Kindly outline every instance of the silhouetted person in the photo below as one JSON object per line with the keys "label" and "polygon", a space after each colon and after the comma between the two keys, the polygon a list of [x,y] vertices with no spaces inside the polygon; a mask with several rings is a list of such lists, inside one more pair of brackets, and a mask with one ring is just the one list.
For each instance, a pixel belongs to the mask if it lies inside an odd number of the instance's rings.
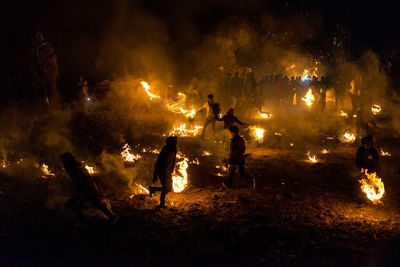
{"label": "silhouetted person", "polygon": [[102,200],[104,198],[100,192],[93,178],[82,165],[82,164],[75,159],[71,153],[67,152],[62,155],[61,158],[64,165],[65,170],[72,180],[75,186],[76,192],[75,196],[67,202],[67,206],[70,207],[75,208],[77,214],[77,218],[79,223],[83,223],[84,217],[82,212],[82,208],[86,201],[90,201],[94,207],[103,212],[109,218],[111,223],[114,224],[118,220],[118,216],[113,213]]}
{"label": "silhouetted person", "polygon": [[172,174],[174,170],[176,160],[177,148],[176,149],[177,143],[177,137],[171,136],[166,139],[166,145],[162,149],[158,156],[154,169],[152,182],[155,183],[157,182],[157,177],[160,180],[162,187],[157,187],[149,186],[150,196],[156,192],[161,190],[160,202],[159,207],[165,207],[165,198],[167,193],[171,192],[172,188]]}
{"label": "silhouetted person", "polygon": [[229,165],[229,170],[228,181],[223,183],[223,185],[229,188],[233,188],[233,180],[236,169],[239,168],[240,176],[248,178],[253,185],[253,189],[255,186],[255,181],[250,175],[246,174],[245,169],[245,157],[244,153],[246,149],[245,142],[243,138],[239,136],[239,128],[236,126],[231,126],[229,129],[231,133],[232,137],[230,144],[230,149],[229,156],[227,162]]}
{"label": "silhouetted person", "polygon": [[213,135],[215,135],[215,123],[220,111],[220,107],[219,104],[214,102],[213,96],[214,95],[210,94],[208,96],[208,100],[198,111],[205,109],[206,111],[206,120],[203,127],[201,135],[204,138],[206,130],[209,124],[211,124],[213,132]]}
{"label": "silhouetted person", "polygon": [[344,79],[339,75],[337,78],[336,83],[334,88],[335,94],[335,104],[337,109],[340,104],[340,108],[343,109],[344,103],[344,98],[346,90],[345,86],[346,87]]}
{"label": "silhouetted person", "polygon": [[224,129],[229,129],[235,123],[236,123],[247,128],[249,125],[240,121],[235,115],[234,117],[234,109],[232,108],[230,108],[226,114],[221,118],[217,118],[218,121],[223,121],[224,123]]}
{"label": "silhouetted person", "polygon": [[326,95],[327,89],[325,88],[321,88],[320,91],[319,102],[320,112],[323,113],[325,109],[326,105]]}
{"label": "silhouetted person", "polygon": [[357,150],[356,159],[356,164],[359,169],[368,169],[368,172],[371,173],[376,172],[378,169],[379,159],[379,155],[375,148],[373,146],[373,139],[371,135],[369,135],[362,138],[362,146]]}
{"label": "silhouetted person", "polygon": [[52,111],[57,110],[60,106],[60,97],[59,93],[57,89],[57,84],[59,76],[59,72],[58,63],[54,48],[50,43],[45,41],[45,39],[42,34],[38,32],[35,37],[33,44],[35,49],[36,61],[38,67],[42,77],[45,83],[44,94],[43,93],[44,100]]}

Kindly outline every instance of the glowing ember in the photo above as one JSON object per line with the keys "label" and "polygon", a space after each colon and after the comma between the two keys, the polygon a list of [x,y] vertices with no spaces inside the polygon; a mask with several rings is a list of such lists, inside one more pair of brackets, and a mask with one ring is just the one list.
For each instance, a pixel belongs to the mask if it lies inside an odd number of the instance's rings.
{"label": "glowing ember", "polygon": [[203,156],[208,156],[212,155],[212,153],[208,151],[203,151]]}
{"label": "glowing ember", "polygon": [[173,191],[177,193],[181,192],[187,187],[188,183],[188,178],[187,169],[189,165],[188,164],[188,158],[186,158],[182,153],[182,155],[178,157],[178,155],[177,154],[177,158],[182,158],[184,159],[178,162],[177,161],[174,171],[172,175],[173,185]]}
{"label": "glowing ember", "polygon": [[161,150],[159,149],[153,149],[148,152],[155,154],[159,154]]}
{"label": "glowing ember", "polygon": [[42,178],[47,179],[53,177],[55,177],[55,173],[54,175],[49,169],[48,164],[47,166],[44,162],[41,166],[41,169],[43,173]]}
{"label": "glowing ember", "polygon": [[196,165],[200,165],[200,163],[198,159],[196,158],[194,158],[191,163]]}
{"label": "glowing ember", "polygon": [[310,151],[308,151],[307,156],[308,156],[308,160],[313,163],[315,163],[319,161],[317,160],[315,155],[311,155]]}
{"label": "glowing ember", "polygon": [[123,149],[121,153],[122,159],[126,162],[133,163],[137,160],[141,158],[141,156],[137,154],[135,155],[131,153],[131,149],[127,142],[122,149]]}
{"label": "glowing ember", "polygon": [[137,186],[139,194],[149,194],[149,190],[140,184],[135,183],[136,187]]}
{"label": "glowing ember", "polygon": [[264,135],[265,130],[262,128],[257,127],[253,126],[251,126],[250,129],[253,130],[253,133],[257,141],[263,141]]}
{"label": "glowing ember", "polygon": [[3,159],[1,163],[2,168],[6,168],[8,166],[7,162]]}
{"label": "glowing ember", "polygon": [[382,108],[378,105],[374,104],[371,108],[372,113],[375,115],[379,114],[381,112]]}
{"label": "glowing ember", "polygon": [[390,158],[391,154],[388,152],[384,152],[382,148],[381,149],[381,156],[389,156]]}
{"label": "glowing ember", "polygon": [[302,97],[302,100],[305,102],[308,107],[311,107],[315,100],[315,96],[312,94],[312,90],[310,87],[304,97]]}
{"label": "glowing ember", "polygon": [[326,154],[330,153],[329,152],[329,150],[325,149],[324,148],[321,152],[321,153]]}
{"label": "glowing ember", "polygon": [[186,124],[182,124],[177,127],[176,127],[168,134],[171,136],[181,136],[185,137],[190,136],[194,136],[198,135],[203,127],[198,125],[193,126],[195,127],[187,128]]}
{"label": "glowing ember", "polygon": [[355,141],[355,135],[353,133],[349,132],[345,132],[345,133],[343,137],[343,141],[347,143],[351,143]]}
{"label": "glowing ember", "polygon": [[268,119],[272,118],[272,114],[268,112],[260,112],[259,115],[260,118],[264,119]]}
{"label": "glowing ember", "polygon": [[148,83],[144,81],[141,81],[140,83],[143,87],[150,98],[151,101],[154,98],[160,98],[160,96],[153,94],[149,91],[150,89],[150,87]]}
{"label": "glowing ember", "polygon": [[348,117],[348,113],[347,113],[342,110],[341,109],[340,116],[344,117]]}
{"label": "glowing ember", "polygon": [[371,201],[375,204],[380,203],[380,200],[383,196],[385,192],[384,184],[381,179],[376,174],[376,172],[372,173],[367,173],[369,172],[365,169],[360,170],[363,174],[363,178],[359,181],[361,184],[361,188],[368,198]]}
{"label": "glowing ember", "polygon": [[295,145],[292,143],[290,143],[290,147],[293,147]]}

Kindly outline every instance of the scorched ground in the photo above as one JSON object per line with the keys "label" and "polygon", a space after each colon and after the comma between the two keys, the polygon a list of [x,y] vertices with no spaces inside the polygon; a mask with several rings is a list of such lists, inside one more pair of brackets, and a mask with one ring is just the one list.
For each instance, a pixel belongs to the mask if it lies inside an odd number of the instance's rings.
{"label": "scorched ground", "polygon": [[[317,156],[321,161],[313,164],[307,161],[307,155],[300,150],[288,145],[271,148],[253,148],[248,151],[252,154],[248,161],[248,170],[258,180],[255,192],[244,180],[239,180],[236,189],[227,190],[221,186],[222,178],[215,174],[219,171],[215,167],[219,159],[211,155],[198,157],[200,165],[191,165],[189,171],[191,186],[181,193],[171,193],[167,198],[170,209],[156,209],[157,197],[150,198],[144,194],[115,196],[111,201],[114,208],[122,217],[114,227],[91,209],[85,210],[89,217],[89,227],[82,229],[72,227],[75,219],[71,212],[63,208],[63,201],[69,197],[68,193],[57,195],[53,192],[68,192],[69,184],[67,178],[53,179],[27,179],[28,173],[21,169],[18,175],[2,172],[0,200],[2,222],[1,233],[2,239],[1,262],[6,265],[98,265],[103,266],[112,264],[131,265],[201,265],[205,264],[220,265],[333,265],[337,266],[374,264],[384,262],[395,263],[400,230],[398,169],[394,170],[395,174],[387,175],[383,174],[386,190],[383,204],[374,205],[366,200],[360,189],[357,170],[353,168],[355,147],[350,145],[329,148],[329,153]],[[203,147],[194,146],[194,139],[182,140],[181,150],[189,156],[202,153]],[[392,156],[381,160],[386,170],[399,161],[400,148],[391,150]]]}

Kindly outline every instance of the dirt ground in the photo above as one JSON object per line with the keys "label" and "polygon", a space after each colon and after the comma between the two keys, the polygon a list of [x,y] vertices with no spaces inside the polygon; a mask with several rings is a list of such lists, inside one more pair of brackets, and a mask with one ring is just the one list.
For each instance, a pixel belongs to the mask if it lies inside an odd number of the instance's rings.
{"label": "dirt ground", "polygon": [[[157,209],[158,195],[151,197],[143,195],[122,195],[111,200],[114,211],[120,215],[120,220],[113,226],[98,212],[89,205],[85,212],[88,219],[88,228],[74,228],[75,214],[61,205],[70,196],[70,192],[56,193],[63,183],[69,183],[64,179],[42,179],[38,177],[26,178],[28,172],[14,173],[0,172],[1,259],[1,266],[133,266],[137,265],[188,266],[390,266],[400,265],[400,222],[399,209],[400,189],[398,165],[400,149],[391,149],[392,157],[381,157],[381,176],[385,184],[386,193],[381,204],[374,205],[362,195],[357,179],[359,175],[353,164],[357,145],[318,146],[312,147],[320,162],[314,164],[306,161],[306,150],[295,145],[267,148],[254,146],[248,151],[251,155],[247,161],[247,170],[256,180],[255,191],[247,180],[236,178],[234,189],[227,189],[222,186],[223,177],[217,175],[220,158],[213,156],[199,156],[200,165],[189,165],[190,187],[182,193],[172,193],[167,196],[168,209]],[[196,150],[186,151],[188,155],[201,153],[202,146]],[[329,154],[317,153],[324,148],[329,148]]]}

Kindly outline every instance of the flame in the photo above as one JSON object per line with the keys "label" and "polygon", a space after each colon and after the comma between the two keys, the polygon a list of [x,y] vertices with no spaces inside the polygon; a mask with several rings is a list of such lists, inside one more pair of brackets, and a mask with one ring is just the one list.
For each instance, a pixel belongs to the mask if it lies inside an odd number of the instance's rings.
{"label": "flame", "polygon": [[285,69],[287,70],[287,71],[295,68],[296,66],[297,65],[293,64]]}
{"label": "flame", "polygon": [[155,154],[159,154],[161,150],[159,149],[153,149],[148,152]]}
{"label": "flame", "polygon": [[344,117],[348,117],[348,113],[347,113],[342,110],[340,112],[340,116]]}
{"label": "flame", "polygon": [[48,178],[55,177],[55,173],[54,175],[49,169],[48,164],[47,166],[44,162],[41,166],[41,169],[43,173],[42,178],[46,179]]}
{"label": "flame", "polygon": [[384,184],[381,179],[376,174],[376,172],[372,173],[368,173],[368,169],[360,169],[363,174],[364,179],[363,177],[359,182],[361,183],[361,188],[368,198],[370,200],[375,204],[380,203],[380,200],[383,196],[385,192]]}
{"label": "flame", "polygon": [[381,149],[381,156],[389,156],[390,158],[391,154],[388,152],[384,152],[382,148]]}
{"label": "flame", "polygon": [[143,87],[150,98],[151,101],[154,98],[160,98],[160,96],[153,94],[149,91],[150,89],[150,88],[149,84],[145,81],[141,81],[140,83]]}
{"label": "flame", "polygon": [[187,128],[186,125],[187,124],[182,124],[177,127],[176,127],[168,134],[171,136],[181,136],[185,137],[190,136],[195,136],[199,134],[201,129],[204,127],[197,125],[191,128]]}
{"label": "flame", "polygon": [[123,149],[121,153],[122,159],[126,162],[134,163],[137,160],[141,158],[142,157],[138,154],[135,155],[131,153],[131,149],[127,142],[122,149]]}
{"label": "flame", "polygon": [[208,156],[212,155],[212,153],[208,151],[203,151],[203,156]]}
{"label": "flame", "polygon": [[319,161],[317,160],[315,155],[311,155],[310,151],[308,151],[307,155],[310,162],[315,163]]}
{"label": "flame", "polygon": [[140,184],[135,183],[135,184],[138,188],[139,194],[149,194],[149,190]]}
{"label": "flame", "polygon": [[259,112],[259,117],[263,119],[268,119],[272,118],[272,114],[268,112]]}
{"label": "flame", "polygon": [[91,167],[87,165],[85,165],[85,169],[87,170],[89,174],[94,174],[95,172],[94,167]]}
{"label": "flame", "polygon": [[[312,74],[308,69],[304,69],[301,79],[302,79],[302,81],[308,80],[312,79],[309,77],[314,77],[312,76],[318,77],[317,73],[318,69],[318,67],[314,67],[314,71],[313,69]],[[318,64],[318,62],[315,63]]]}
{"label": "flame", "polygon": [[302,78],[301,78],[303,81],[310,78],[308,78],[309,74],[308,75],[309,72],[306,68],[303,72]]}
{"label": "flame", "polygon": [[257,141],[262,141],[264,137],[264,132],[266,131],[262,128],[257,127],[253,126],[251,126],[250,129],[252,129],[254,134]]}
{"label": "flame", "polygon": [[305,102],[308,107],[311,107],[315,100],[315,96],[312,94],[312,90],[310,87],[304,97],[302,97],[302,100]]}
{"label": "flame", "polygon": [[382,109],[379,105],[375,104],[373,106],[372,104],[371,110],[374,115],[376,115],[380,113]]}
{"label": "flame", "polygon": [[200,165],[200,163],[198,159],[196,158],[194,158],[191,163],[196,165]]}
{"label": "flame", "polygon": [[177,161],[174,171],[172,175],[173,185],[173,191],[177,193],[181,192],[187,187],[188,183],[188,178],[187,169],[189,165],[188,162],[188,158],[184,155],[178,152],[177,157],[179,159],[184,159],[178,162]]}
{"label": "flame", "polygon": [[343,136],[344,139],[343,140],[344,142],[349,143],[353,143],[356,139],[355,135],[353,133],[349,132],[345,132]]}
{"label": "flame", "polygon": [[321,153],[326,154],[330,153],[329,152],[329,150],[325,149],[324,148],[321,152]]}
{"label": "flame", "polygon": [[355,80],[353,80],[350,82],[351,88],[350,87],[349,91],[351,94],[356,94],[355,89]]}
{"label": "flame", "polygon": [[185,109],[186,97],[187,96],[183,93],[179,92],[177,97],[177,101],[173,101],[172,99],[168,99],[164,101],[164,103],[168,110],[169,110],[174,113],[178,114],[182,114],[187,118],[192,119],[195,117],[196,113],[194,108],[190,109]]}

